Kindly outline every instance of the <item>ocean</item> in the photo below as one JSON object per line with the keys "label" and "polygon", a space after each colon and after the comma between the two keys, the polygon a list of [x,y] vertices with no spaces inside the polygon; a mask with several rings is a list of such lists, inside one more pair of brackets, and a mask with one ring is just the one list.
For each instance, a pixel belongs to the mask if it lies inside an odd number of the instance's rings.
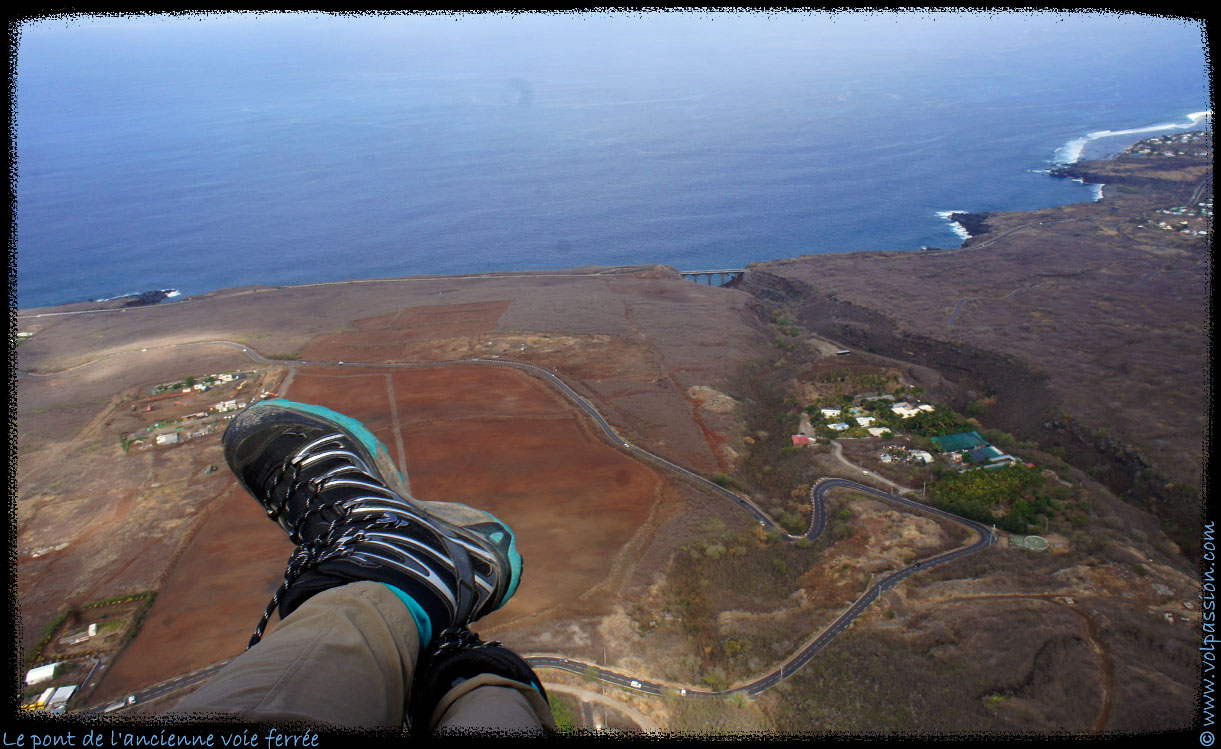
{"label": "ocean", "polygon": [[1097,188],[1047,176],[1054,164],[1111,154],[1145,136],[1188,129],[1212,106],[1199,21],[1099,13],[661,13],[344,16],[289,14],[46,18],[24,24],[16,44],[16,301],[23,309],[169,288],[187,296],[225,287],[426,274],[449,274],[656,263],[687,269],[725,268],[812,253],[960,246],[948,212],[1025,210],[1096,199]]}

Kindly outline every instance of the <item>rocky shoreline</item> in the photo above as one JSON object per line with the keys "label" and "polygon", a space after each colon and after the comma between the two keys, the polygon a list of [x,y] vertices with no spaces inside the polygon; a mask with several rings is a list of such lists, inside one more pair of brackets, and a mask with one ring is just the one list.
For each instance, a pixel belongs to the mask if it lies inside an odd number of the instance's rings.
{"label": "rocky shoreline", "polygon": [[133,307],[153,305],[158,303],[177,294],[176,290],[171,289],[169,290],[151,290],[133,297],[125,297],[120,300],[126,300],[123,306],[128,307]]}
{"label": "rocky shoreline", "polygon": [[989,233],[990,229],[987,224],[987,220],[991,213],[952,213],[949,217],[950,220],[957,223],[973,238]]}

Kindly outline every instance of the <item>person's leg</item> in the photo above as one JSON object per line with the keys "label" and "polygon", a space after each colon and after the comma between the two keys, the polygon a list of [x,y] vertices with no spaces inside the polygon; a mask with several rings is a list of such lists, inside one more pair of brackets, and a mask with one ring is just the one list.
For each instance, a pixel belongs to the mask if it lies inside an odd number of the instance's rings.
{"label": "person's leg", "polygon": [[[214,678],[164,714],[171,716],[218,715],[256,722],[313,721],[344,726],[400,728],[413,696],[419,733],[450,730],[544,731],[556,728],[543,689],[532,670],[513,651],[474,639],[475,645],[462,645],[425,660],[426,670],[421,679],[413,679],[420,658],[417,626],[398,594],[382,583],[358,582],[326,590],[309,599],[259,643],[227,664]],[[422,694],[411,695],[413,684]]]}
{"label": "person's leg", "polygon": [[438,732],[494,728],[499,731],[544,733],[557,730],[544,687],[533,670],[520,656],[497,642],[485,642],[464,626],[440,632],[415,680],[411,706],[414,734],[423,736]]}
{"label": "person's leg", "polygon": [[176,705],[168,714],[222,713],[245,720],[272,722],[291,720],[311,720],[340,725],[401,728],[419,652],[419,641],[416,624],[405,606],[384,583],[356,582],[322,591],[303,603],[262,641],[230,662],[210,681]]}
{"label": "person's leg", "polygon": [[535,733],[544,735],[556,728],[548,705],[541,695],[524,691],[515,685],[502,683],[501,678],[491,674],[478,677],[481,684],[449,700],[432,730],[439,735],[451,732],[487,731],[491,726],[497,731],[517,733]]}

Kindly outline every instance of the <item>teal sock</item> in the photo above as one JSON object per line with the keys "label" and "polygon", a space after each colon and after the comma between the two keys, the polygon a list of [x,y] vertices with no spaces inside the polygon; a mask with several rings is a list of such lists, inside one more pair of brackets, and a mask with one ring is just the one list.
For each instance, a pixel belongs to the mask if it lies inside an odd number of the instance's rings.
{"label": "teal sock", "polygon": [[382,583],[406,606],[417,626],[421,651],[425,650],[430,644],[432,637],[432,623],[428,614],[418,602],[398,587],[386,583]]}

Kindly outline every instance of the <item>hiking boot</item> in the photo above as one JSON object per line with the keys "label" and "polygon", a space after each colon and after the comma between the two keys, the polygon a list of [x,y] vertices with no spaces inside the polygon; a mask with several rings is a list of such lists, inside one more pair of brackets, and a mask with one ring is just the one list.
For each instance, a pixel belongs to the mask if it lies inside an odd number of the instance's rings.
{"label": "hiking boot", "polygon": [[431,648],[421,652],[411,691],[408,719],[412,734],[419,737],[431,735],[446,712],[456,701],[473,689],[485,686],[510,688],[521,692],[533,710],[542,729],[556,731],[555,721],[549,706],[547,692],[535,672],[522,657],[495,641],[485,642],[464,626],[445,629],[438,634]]}
{"label": "hiking boot", "polygon": [[241,484],[298,545],[287,565],[284,581],[270,602],[249,646],[257,643],[278,604],[282,620],[317,591],[365,579],[389,584],[399,594],[419,624],[421,648],[428,645],[432,632],[465,625],[501,607],[515,593],[523,566],[511,529],[490,514],[455,502],[423,502],[411,497],[385,446],[360,422],[321,406],[278,399],[257,402],[238,415],[227,428],[222,439],[226,461]]}

